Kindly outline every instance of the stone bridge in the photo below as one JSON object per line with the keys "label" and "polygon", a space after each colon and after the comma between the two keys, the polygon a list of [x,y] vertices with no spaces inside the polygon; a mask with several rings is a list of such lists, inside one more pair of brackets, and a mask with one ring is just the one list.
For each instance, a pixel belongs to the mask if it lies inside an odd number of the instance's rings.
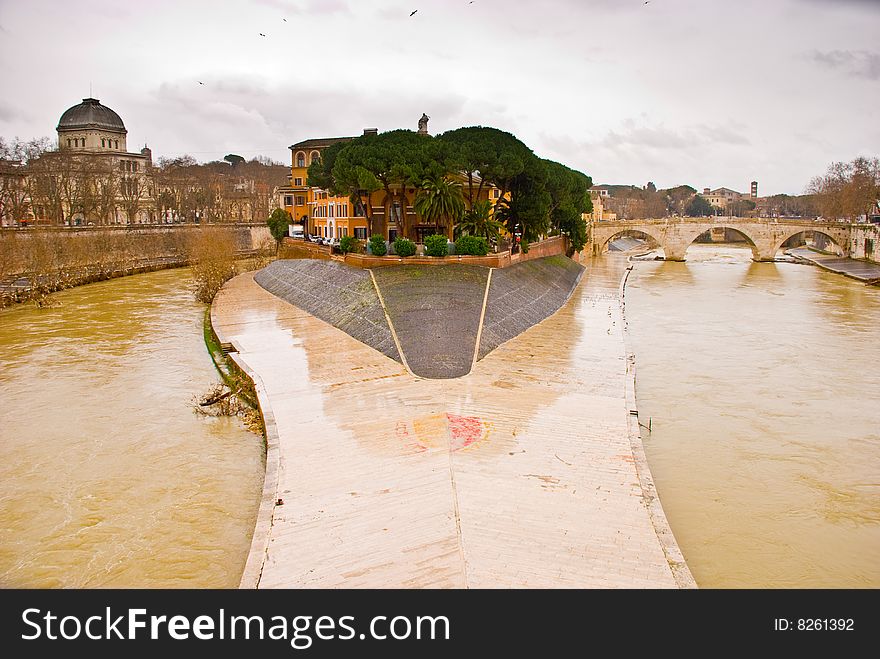
{"label": "stone bridge", "polygon": [[593,253],[598,254],[605,250],[610,240],[625,233],[634,231],[644,234],[664,251],[666,260],[683,261],[688,247],[702,234],[712,229],[730,228],[742,235],[749,244],[755,261],[772,261],[783,244],[794,236],[809,231],[822,234],[841,249],[844,256],[850,256],[850,226],[844,223],[794,219],[767,219],[728,217],[703,217],[699,218],[675,218],[607,221],[592,221],[590,234]]}

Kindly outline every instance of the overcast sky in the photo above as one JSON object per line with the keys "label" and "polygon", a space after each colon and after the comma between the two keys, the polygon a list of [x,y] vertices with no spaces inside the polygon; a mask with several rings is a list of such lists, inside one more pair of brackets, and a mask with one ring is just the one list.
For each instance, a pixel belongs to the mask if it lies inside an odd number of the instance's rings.
{"label": "overcast sky", "polygon": [[880,0],[573,0],[515,1],[506,0],[213,0],[0,0],[0,135],[7,138],[53,136],[60,114],[90,93],[120,114],[128,130],[129,151],[148,143],[155,158],[189,153],[203,162],[234,152],[248,158],[260,154],[290,164],[289,144],[309,138],[360,134],[365,127],[415,129],[422,112],[429,114],[431,134],[463,126],[486,125],[512,132],[542,157],[553,159],[591,175],[596,183],[725,186],[747,192],[749,180],[759,180],[759,194],[798,193],[833,161],[880,154]]}

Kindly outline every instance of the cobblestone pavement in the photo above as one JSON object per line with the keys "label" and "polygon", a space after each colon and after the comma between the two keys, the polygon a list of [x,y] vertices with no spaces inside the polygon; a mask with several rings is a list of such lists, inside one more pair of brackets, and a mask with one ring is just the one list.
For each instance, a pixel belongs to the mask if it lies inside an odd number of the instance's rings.
{"label": "cobblestone pavement", "polygon": [[404,266],[374,269],[374,275],[409,366],[416,375],[428,378],[455,378],[467,374],[471,369],[482,307],[489,270],[482,267],[453,264],[444,266]]}
{"label": "cobblestone pavement", "polygon": [[[393,359],[401,361],[386,319],[368,271],[331,261],[311,259],[275,261],[255,275],[254,280],[269,292],[321,319]],[[329,352],[336,349],[331,343],[326,346]]]}
{"label": "cobblestone pavement", "polygon": [[481,359],[504,342],[509,340],[556,312],[568,299],[579,280],[584,268],[567,257],[555,256],[522,263],[506,268],[493,271],[484,322],[479,353]]}

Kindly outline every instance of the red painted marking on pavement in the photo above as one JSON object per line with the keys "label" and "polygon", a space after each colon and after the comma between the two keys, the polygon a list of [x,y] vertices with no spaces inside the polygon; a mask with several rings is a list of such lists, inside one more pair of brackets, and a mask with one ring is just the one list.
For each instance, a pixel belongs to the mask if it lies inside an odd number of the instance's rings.
{"label": "red painted marking on pavement", "polygon": [[449,424],[450,434],[452,438],[452,450],[459,450],[465,448],[478,441],[483,437],[483,422],[477,417],[469,417],[446,413],[446,416]]}

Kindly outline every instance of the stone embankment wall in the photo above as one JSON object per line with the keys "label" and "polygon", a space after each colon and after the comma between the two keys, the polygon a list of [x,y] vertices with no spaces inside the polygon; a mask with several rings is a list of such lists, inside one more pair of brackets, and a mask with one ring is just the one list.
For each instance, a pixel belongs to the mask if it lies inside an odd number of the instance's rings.
{"label": "stone embankment wall", "polygon": [[562,236],[557,236],[530,245],[529,252],[512,254],[508,251],[488,254],[484,256],[474,256],[454,255],[443,257],[416,256],[403,258],[391,255],[380,257],[364,254],[352,253],[344,255],[331,255],[330,248],[305,241],[285,238],[280,251],[281,258],[313,258],[326,259],[335,258],[355,267],[370,269],[404,265],[420,265],[435,266],[455,264],[493,268],[504,268],[519,263],[555,255],[565,255],[569,247],[568,240]]}
{"label": "stone embankment wall", "polygon": [[471,265],[451,264],[442,268],[413,265],[377,269],[374,274],[408,365],[414,374],[426,378],[441,379],[462,377],[471,371],[489,270]]}
{"label": "stone embankment wall", "polygon": [[[397,361],[401,361],[379,300],[368,271],[352,268],[333,261],[309,259],[275,261],[255,275],[254,280],[267,291],[325,321]],[[334,346],[327,346],[328,354],[332,354]]]}
{"label": "stone embankment wall", "polygon": [[500,345],[553,314],[566,302],[579,281],[584,269],[582,265],[561,255],[518,264],[506,269],[494,271],[489,291],[479,352],[480,359]]}
{"label": "stone embankment wall", "polygon": [[[471,265],[451,264],[442,268],[414,265],[380,268],[371,273],[333,260],[299,259],[274,262],[255,276],[255,281],[266,290],[334,326],[395,360],[405,363],[414,375],[432,379],[456,378],[468,374],[473,366],[475,353],[481,358],[503,343],[556,312],[568,299],[580,279],[584,267],[564,256],[553,256],[517,264],[509,268],[494,270]],[[478,354],[476,348],[483,316],[482,336]]]}
{"label": "stone embankment wall", "polygon": [[852,225],[851,230],[851,242],[850,247],[852,257],[858,259],[866,259],[876,263],[880,263],[880,225]]}

